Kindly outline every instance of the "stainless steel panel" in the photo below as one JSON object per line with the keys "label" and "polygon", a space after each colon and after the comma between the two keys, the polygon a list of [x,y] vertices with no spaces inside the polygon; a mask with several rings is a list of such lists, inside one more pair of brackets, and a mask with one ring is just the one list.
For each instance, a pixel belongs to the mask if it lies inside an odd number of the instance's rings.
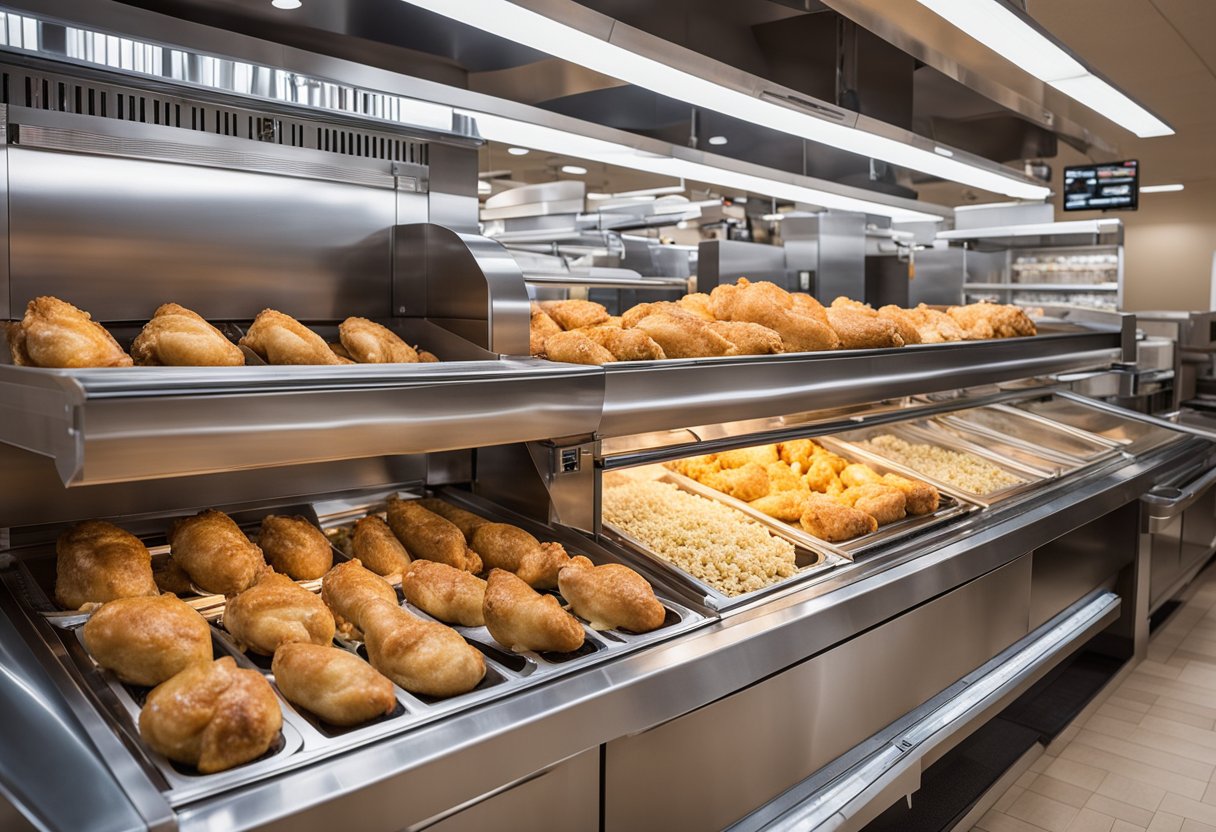
{"label": "stainless steel panel", "polygon": [[817,215],[818,259],[814,282],[814,294],[822,302],[829,304],[838,296],[853,298],[865,298],[865,232],[866,218],[865,214],[833,211],[826,211]]}
{"label": "stainless steel panel", "polygon": [[697,248],[697,291],[707,293],[718,285],[735,283],[738,278],[745,277],[753,281],[767,280],[790,290],[798,290],[798,286],[790,285],[786,269],[786,253],[781,247],[749,242],[725,240],[702,241]]}
{"label": "stainless steel panel", "polygon": [[908,306],[914,307],[922,303],[929,305],[958,305],[964,301],[963,285],[965,276],[964,250],[952,248],[932,248],[914,252],[914,275],[908,283]]}
{"label": "stainless steel panel", "polygon": [[[980,665],[1026,634],[1030,595],[1030,557],[1025,557],[748,689],[647,732],[608,743],[605,760],[605,830],[721,828],[788,788]],[[874,684],[876,669],[899,684]]]}
{"label": "stainless steel panel", "polygon": [[1004,437],[1022,442],[1027,446],[1081,461],[1091,462],[1112,456],[1117,446],[1104,438],[1046,420],[1009,406],[996,405],[987,407],[963,410],[937,420],[946,423],[957,423],[969,430]]}
{"label": "stainless steel panel", "polygon": [[302,319],[341,319],[349,315],[383,317],[390,314],[388,280],[391,268],[389,233],[397,215],[393,190],[263,174],[130,159],[57,153],[10,146],[11,295],[18,310],[36,295],[53,294],[79,305],[101,321],[147,320],[162,302],[177,302],[212,320],[247,319],[270,306]]}
{"label": "stainless steel panel", "polygon": [[600,769],[599,750],[595,749],[581,754],[456,813],[431,824],[412,827],[410,832],[482,832],[487,829],[505,832],[528,832],[557,826],[570,832],[596,832],[599,828],[599,797]]}
{"label": "stainless steel panel", "polygon": [[1170,429],[1131,412],[1112,407],[1099,402],[1068,394],[1061,394],[1048,399],[1017,403],[1015,407],[1068,426],[1074,427],[1091,434],[1095,434],[1119,446],[1128,453],[1139,454],[1167,442],[1172,437]]}
{"label": "stainless steel panel", "polygon": [[0,320],[12,318],[10,269],[9,191],[7,106],[0,103]]}
{"label": "stainless steel panel", "polygon": [[1216,543],[1216,487],[1207,491],[1186,510],[1183,516],[1183,524],[1180,555],[1181,569],[1186,570],[1195,567],[1210,556]]}

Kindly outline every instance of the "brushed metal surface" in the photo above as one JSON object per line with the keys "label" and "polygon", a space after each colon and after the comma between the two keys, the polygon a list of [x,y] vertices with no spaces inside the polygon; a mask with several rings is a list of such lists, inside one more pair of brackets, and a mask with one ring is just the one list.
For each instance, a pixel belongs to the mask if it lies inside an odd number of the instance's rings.
{"label": "brushed metal surface", "polygon": [[818,262],[814,282],[814,294],[822,303],[829,304],[837,297],[865,298],[865,232],[866,218],[865,214],[833,211],[825,211],[814,217],[818,242]]}
{"label": "brushed metal surface", "polygon": [[7,106],[0,103],[0,320],[12,317],[9,252],[9,190],[7,128]]}
{"label": "brushed metal surface", "polygon": [[767,280],[791,291],[799,288],[791,284],[786,267],[786,251],[781,247],[742,241],[722,240],[708,240],[699,243],[697,258],[697,292],[709,293],[717,285],[735,283],[738,278],[745,277],[753,281]]}
{"label": "brushed metal surface", "polygon": [[[722,828],[799,781],[976,668],[1027,633],[1031,569],[1030,558],[1024,556],[991,573],[750,688],[645,733],[609,742],[605,758],[605,830]],[[874,684],[878,674],[899,684]]]}

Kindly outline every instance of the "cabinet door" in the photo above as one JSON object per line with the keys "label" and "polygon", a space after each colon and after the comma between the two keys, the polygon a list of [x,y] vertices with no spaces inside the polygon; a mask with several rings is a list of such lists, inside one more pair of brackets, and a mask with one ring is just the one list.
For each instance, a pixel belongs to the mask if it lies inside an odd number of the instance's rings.
{"label": "cabinet door", "polygon": [[1181,572],[1181,543],[1183,516],[1171,520],[1151,535],[1150,588],[1149,592],[1150,609],[1154,609],[1165,599],[1164,595]]}

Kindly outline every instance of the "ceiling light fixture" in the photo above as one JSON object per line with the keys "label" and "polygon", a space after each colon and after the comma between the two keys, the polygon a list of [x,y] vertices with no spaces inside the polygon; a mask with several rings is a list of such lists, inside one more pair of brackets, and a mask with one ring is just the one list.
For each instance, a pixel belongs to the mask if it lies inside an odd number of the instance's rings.
{"label": "ceiling light fixture", "polygon": [[686,189],[684,184],[665,186],[612,193],[588,193],[587,198],[591,200],[626,199],[645,197],[651,197],[680,194],[684,193]]}
{"label": "ceiling light fixture", "polygon": [[559,169],[563,173],[580,176],[586,175],[588,171],[585,167],[574,165],[564,165]]}
{"label": "ceiling light fixture", "polygon": [[751,174],[703,162],[650,153],[627,145],[594,138],[547,126],[474,111],[457,109],[457,114],[474,118],[481,136],[490,140],[599,163],[712,185],[738,193],[755,193],[786,202],[805,203],[831,209],[860,212],[892,218],[897,221],[939,221],[944,215],[918,210]]}
{"label": "ceiling light fixture", "polygon": [[1010,7],[1002,0],[919,0],[917,1],[996,53],[1068,96],[1142,138],[1171,135],[1175,132],[1166,123],[1089,70],[1031,20]]}
{"label": "ceiling light fixture", "polygon": [[1051,192],[1045,187],[1028,181],[1019,174],[940,155],[930,147],[919,146],[840,123],[761,98],[759,92],[747,92],[719,84],[632,51],[617,44],[505,0],[403,0],[418,7],[662,95],[786,133],[960,183],[1024,199],[1045,199]]}
{"label": "ceiling light fixture", "polygon": [[727,137],[719,135],[708,137],[707,141],[709,145],[718,146],[726,145],[728,141]]}
{"label": "ceiling light fixture", "polygon": [[271,5],[277,9],[286,10],[292,10],[300,8],[302,4],[301,0],[271,0]]}
{"label": "ceiling light fixture", "polygon": [[509,147],[507,150],[508,154],[515,156],[522,156],[526,155],[530,152],[528,148],[514,147]]}
{"label": "ceiling light fixture", "polygon": [[1144,186],[1139,189],[1140,193],[1154,193],[1177,192],[1184,190],[1184,185],[1176,183],[1174,184],[1168,184]]}
{"label": "ceiling light fixture", "polygon": [[780,213],[769,213],[761,216],[761,220],[769,222],[777,222],[782,221],[785,217],[785,215]]}

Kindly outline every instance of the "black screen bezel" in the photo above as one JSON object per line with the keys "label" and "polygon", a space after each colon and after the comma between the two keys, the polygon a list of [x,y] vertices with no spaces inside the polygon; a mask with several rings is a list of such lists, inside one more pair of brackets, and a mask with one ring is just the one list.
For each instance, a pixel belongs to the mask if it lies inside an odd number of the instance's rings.
{"label": "black screen bezel", "polygon": [[1133,194],[1131,203],[1128,205],[1112,207],[1095,207],[1087,205],[1080,207],[1069,207],[1065,192],[1061,194],[1061,200],[1062,210],[1066,212],[1087,211],[1133,211],[1138,210],[1140,187],[1140,168],[1138,159],[1129,159],[1121,161],[1065,166],[1061,187],[1065,188],[1069,178],[1069,171],[1126,166],[1134,163],[1136,172],[1133,184]]}

